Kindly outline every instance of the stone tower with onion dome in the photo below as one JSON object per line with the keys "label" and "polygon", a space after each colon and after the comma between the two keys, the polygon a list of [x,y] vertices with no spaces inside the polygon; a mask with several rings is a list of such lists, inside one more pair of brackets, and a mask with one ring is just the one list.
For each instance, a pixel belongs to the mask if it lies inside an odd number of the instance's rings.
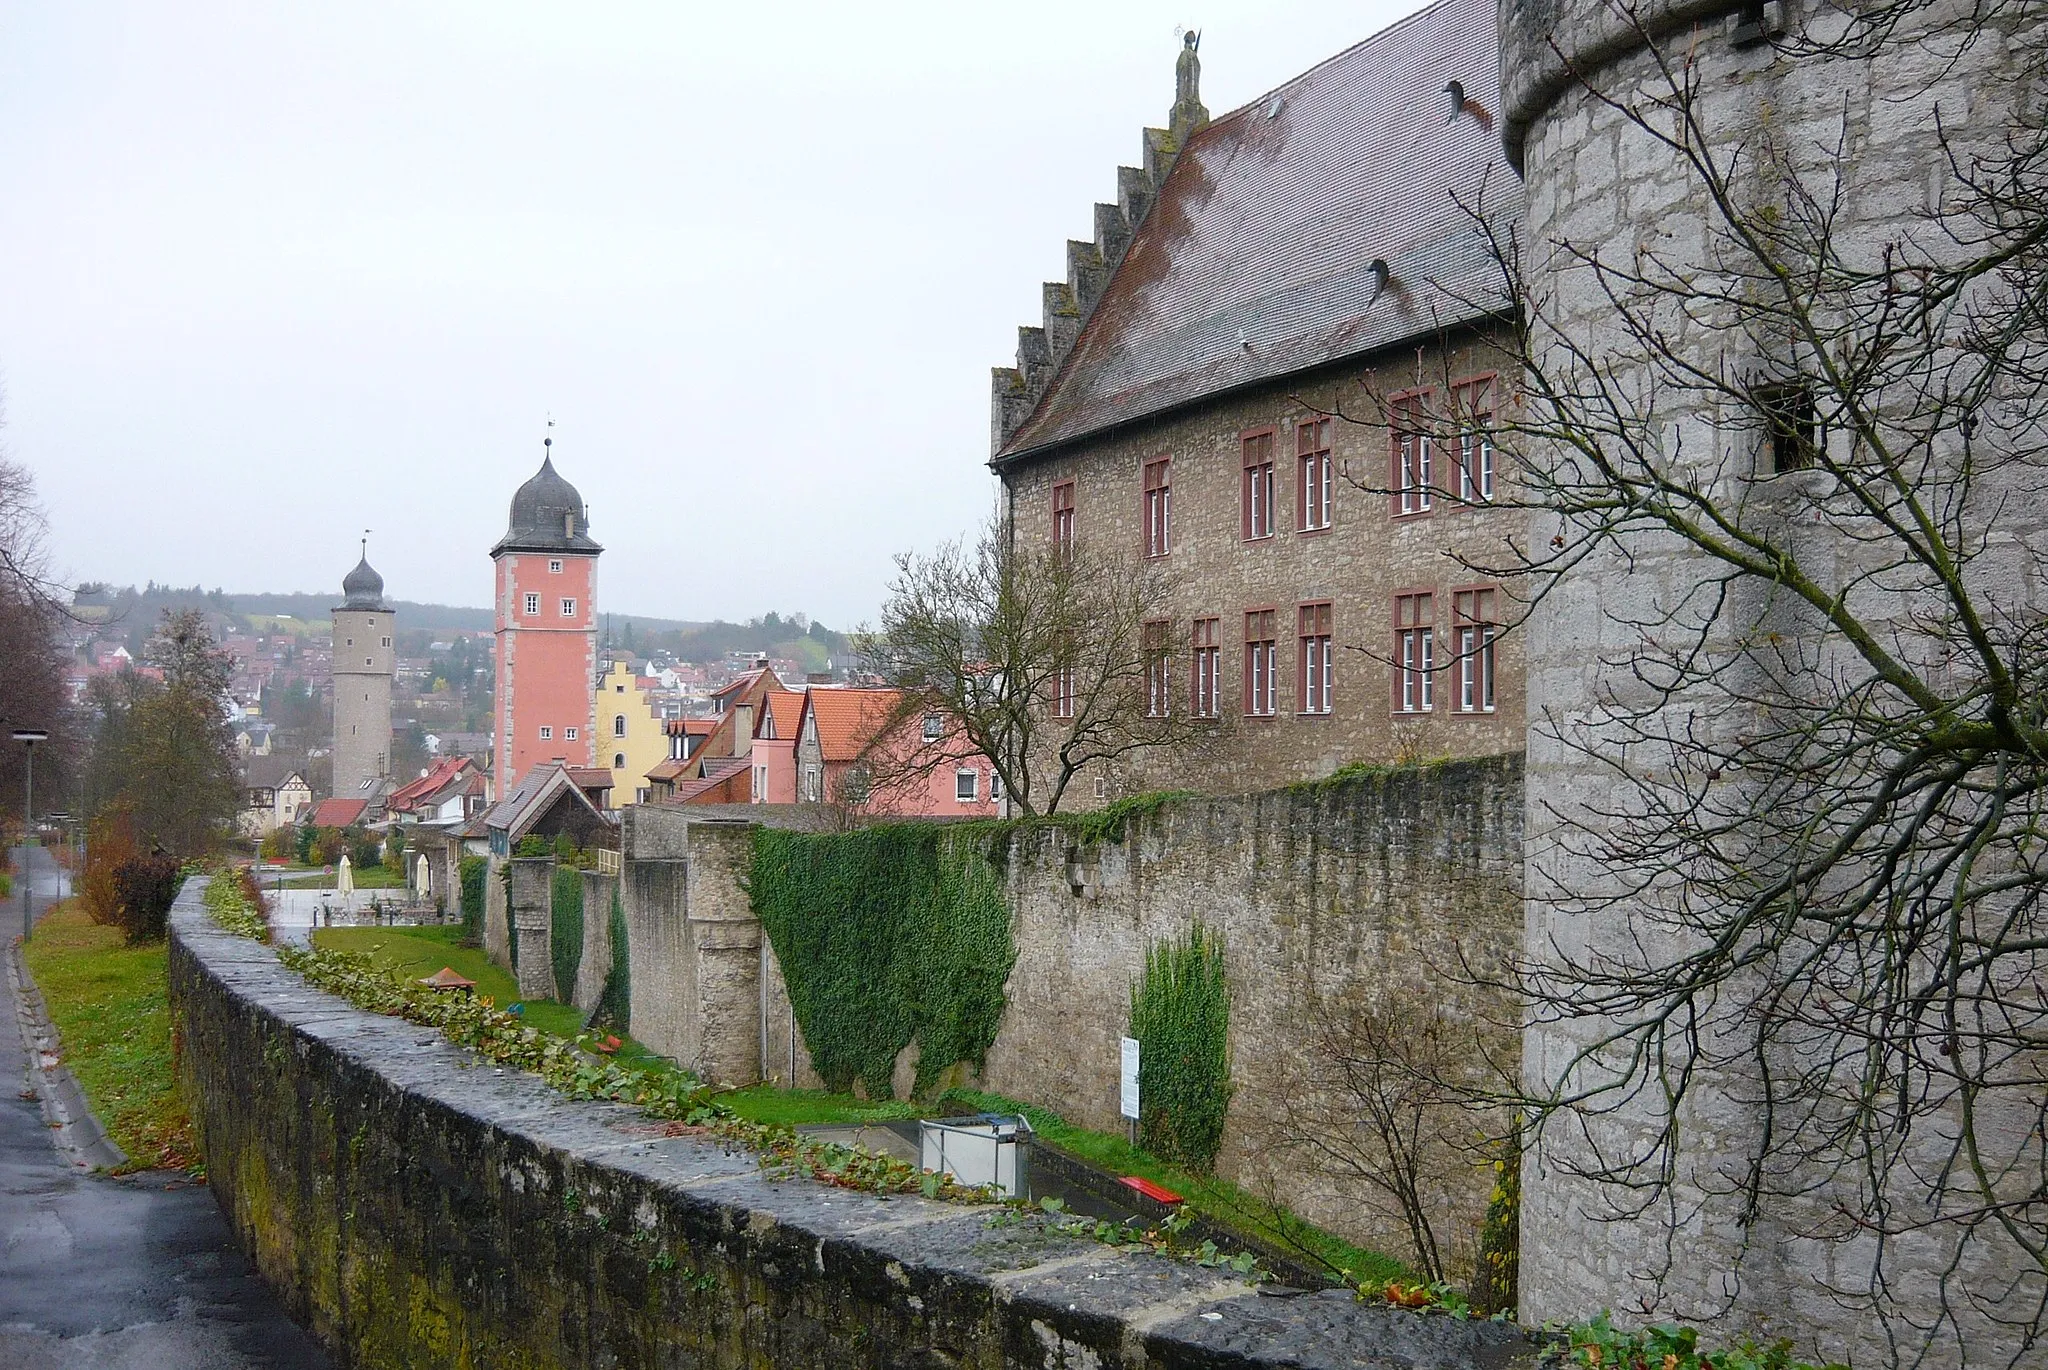
{"label": "stone tower with onion dome", "polygon": [[344,603],[332,609],[333,643],[331,674],[333,694],[332,781],[335,798],[370,798],[390,771],[392,686],[395,670],[395,614],[383,601],[383,579],[367,562],[365,542],[363,557],[343,581]]}
{"label": "stone tower with onion dome", "polygon": [[597,558],[603,549],[589,537],[587,511],[577,491],[552,467],[550,436],[541,469],[514,493],[507,531],[494,548],[496,643],[495,797],[503,798],[536,766],[556,759],[581,767],[593,766],[597,623],[593,600]]}

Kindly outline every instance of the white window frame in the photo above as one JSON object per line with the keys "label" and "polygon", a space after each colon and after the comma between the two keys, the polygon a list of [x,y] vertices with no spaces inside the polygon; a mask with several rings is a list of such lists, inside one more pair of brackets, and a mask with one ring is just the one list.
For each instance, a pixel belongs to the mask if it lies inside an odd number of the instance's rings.
{"label": "white window frame", "polygon": [[577,610],[577,600],[572,597],[562,597],[560,601],[560,611],[562,617],[575,617]]}
{"label": "white window frame", "polygon": [[955,777],[956,784],[955,795],[956,802],[965,803],[978,803],[980,798],[979,781],[979,772],[971,768],[961,768],[956,770]]}
{"label": "white window frame", "polygon": [[564,728],[564,740],[572,741],[579,740],[580,729],[576,725],[571,725]]}
{"label": "white window frame", "polygon": [[549,741],[553,740],[553,730],[551,725],[540,725],[539,730],[539,740],[545,741]]}
{"label": "white window frame", "polygon": [[561,574],[564,569],[564,562],[560,559],[550,559],[548,566],[549,573],[554,574]]}
{"label": "white window frame", "polygon": [[538,616],[540,612],[540,594],[528,592],[524,597],[525,615],[530,616]]}

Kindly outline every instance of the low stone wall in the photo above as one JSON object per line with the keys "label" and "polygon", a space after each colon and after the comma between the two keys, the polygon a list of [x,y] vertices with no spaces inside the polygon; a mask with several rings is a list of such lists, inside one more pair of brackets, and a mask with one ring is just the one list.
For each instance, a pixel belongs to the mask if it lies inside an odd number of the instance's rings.
{"label": "low stone wall", "polygon": [[223,933],[207,918],[193,881],[173,910],[170,978],[181,1080],[202,1138],[213,1188],[232,1227],[291,1310],[350,1367],[825,1367],[1119,1370],[1124,1367],[1508,1367],[1528,1364],[1528,1347],[1514,1328],[1367,1307],[1336,1291],[1274,1300],[1212,1271],[1057,1236],[986,1210],[767,1179],[754,1160],[697,1137],[670,1137],[627,1107],[565,1101],[531,1076],[493,1067],[430,1030],[357,1010],[286,972],[268,947]]}

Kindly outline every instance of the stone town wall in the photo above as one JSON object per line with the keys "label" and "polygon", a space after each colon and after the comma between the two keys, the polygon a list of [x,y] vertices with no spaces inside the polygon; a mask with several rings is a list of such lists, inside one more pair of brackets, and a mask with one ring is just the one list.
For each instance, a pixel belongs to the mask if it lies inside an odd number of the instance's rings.
{"label": "stone town wall", "polygon": [[[1377,1192],[1300,1144],[1305,1128],[1342,1147],[1357,1116],[1313,1069],[1369,1012],[1421,1039],[1431,1009],[1442,1009],[1456,1033],[1476,1032],[1508,1071],[1517,1066],[1517,1012],[1501,993],[1474,988],[1470,969],[1496,966],[1521,943],[1521,758],[1508,756],[1396,771],[1250,796],[1175,801],[1133,820],[1122,840],[1080,845],[1058,826],[1024,831],[1010,849],[1006,881],[1018,957],[1007,986],[1010,1003],[981,1077],[956,1071],[946,1079],[1045,1106],[1088,1128],[1119,1131],[1119,1039],[1128,1029],[1129,994],[1150,945],[1184,935],[1197,920],[1225,936],[1232,991],[1233,1098],[1218,1173],[1362,1243],[1404,1252],[1407,1230]],[[1439,1201],[1431,1216],[1459,1266],[1464,1266],[1493,1178],[1470,1150],[1482,1120],[1444,1109],[1431,1118],[1448,1135],[1429,1148]],[[764,948],[761,1040],[766,1076],[801,1087],[817,1086],[771,948]],[[913,1046],[897,1064],[895,1088],[907,1093],[915,1067]]]}
{"label": "stone town wall", "polygon": [[1533,1360],[1516,1329],[1365,1306],[1339,1290],[1276,1301],[1214,1271],[1057,1236],[1034,1223],[994,1225],[997,1211],[768,1179],[754,1160],[701,1137],[671,1137],[626,1106],[567,1101],[527,1074],[493,1068],[433,1032],[353,1008],[284,970],[270,947],[225,933],[209,920],[194,881],[173,911],[170,981],[181,1079],[208,1158],[211,1185],[232,1229],[291,1312],[331,1348],[339,1365],[365,1370],[422,1366],[847,1370],[1106,1370],[1404,1365],[1419,1370],[1511,1370]]}
{"label": "stone town wall", "polygon": [[[1119,1129],[1118,1040],[1127,1030],[1129,997],[1149,947],[1203,922],[1227,941],[1234,1089],[1217,1171],[1257,1194],[1272,1190],[1304,1218],[1397,1254],[1408,1248],[1405,1230],[1375,1193],[1299,1143],[1305,1127],[1342,1147],[1358,1115],[1311,1080],[1308,1063],[1338,1048],[1366,1012],[1406,1022],[1419,1038],[1430,1008],[1441,1008],[1458,1029],[1473,1029],[1513,1068],[1518,1015],[1502,996],[1473,988],[1461,966],[1495,967],[1520,944],[1522,804],[1520,757],[1511,756],[1396,771],[1257,795],[1176,802],[1133,820],[1123,841],[1079,846],[1057,828],[1026,832],[1011,849],[1008,879],[1018,957],[1007,987],[1010,1003],[983,1077],[986,1089],[1049,1106],[1087,1128]],[[1454,1251],[1476,1232],[1493,1179],[1476,1155],[1432,1146],[1441,1199],[1433,1216]],[[1479,1120],[1448,1114],[1436,1117],[1454,1147],[1475,1140]]]}
{"label": "stone town wall", "polygon": [[[1173,653],[1170,698],[1175,711],[1191,704],[1191,620],[1218,619],[1221,726],[1217,745],[1195,765],[1134,757],[1119,768],[1079,777],[1063,808],[1085,808],[1122,795],[1190,784],[1212,793],[1247,793],[1329,775],[1342,764],[1444,756],[1492,756],[1522,748],[1522,649],[1513,633],[1498,642],[1496,702],[1492,710],[1459,711],[1453,668],[1436,672],[1434,705],[1428,712],[1397,712],[1393,671],[1395,595],[1431,591],[1437,662],[1451,662],[1453,590],[1494,585],[1499,622],[1512,618],[1505,588],[1465,564],[1503,565],[1506,539],[1519,535],[1525,516],[1516,508],[1461,506],[1439,493],[1429,513],[1397,517],[1390,509],[1391,436],[1377,401],[1424,389],[1435,412],[1448,411],[1450,385],[1500,373],[1504,355],[1489,337],[1468,333],[1447,345],[1416,348],[1368,367],[1350,365],[1236,393],[1018,462],[1003,472],[1020,548],[1050,548],[1054,485],[1074,483],[1075,541],[1094,555],[1144,566],[1144,466],[1171,457],[1171,553],[1154,561],[1176,584],[1163,612]],[[1357,419],[1329,421],[1335,487],[1328,528],[1302,532],[1295,425],[1334,410]],[[1328,715],[1301,713],[1298,606],[1328,601],[1336,659]],[[1257,608],[1275,612],[1277,710],[1270,718],[1245,716],[1245,614]],[[1275,531],[1248,542],[1242,516],[1243,438],[1258,430],[1272,431]],[[1436,484],[1449,488],[1454,441],[1436,446]]]}
{"label": "stone town wall", "polygon": [[603,994],[613,963],[611,919],[612,903],[619,884],[617,876],[587,870],[582,875],[583,897],[583,933],[580,957],[570,1002],[587,1014],[596,1007]]}
{"label": "stone town wall", "polygon": [[[1640,380],[1641,342],[1620,329],[1610,301],[1576,261],[1625,262],[1653,250],[1662,273],[1718,289],[1712,211],[1699,183],[1677,156],[1627,119],[1625,106],[1669,97],[1664,75],[1644,44],[1646,33],[1662,45],[1699,91],[1697,121],[1715,157],[1753,181],[1756,151],[1768,136],[1827,204],[1835,171],[1853,167],[1831,212],[1835,240],[1849,262],[1880,271],[1899,241],[1916,241],[1898,260],[1952,251],[1926,217],[1945,190],[1943,138],[2001,153],[2018,73],[2043,36],[2009,31],[2001,10],[1958,61],[1941,42],[1900,39],[1869,60],[1824,60],[1734,39],[1740,4],[1662,0],[1624,8],[1601,0],[1502,0],[1504,133],[1527,190],[1523,260],[1553,326],[1613,374],[1617,392],[1660,396],[1644,422],[1734,506],[1761,494],[1754,422],[1714,410],[1715,396]],[[2014,1364],[2027,1354],[2013,1332],[1979,1318],[2006,1298],[2034,1307],[2021,1271],[1979,1255],[1957,1262],[1945,1236],[1922,1231],[1886,1242],[1887,1283],[1873,1290],[1874,1238],[1845,1239],[1829,1188],[1842,1177],[1811,1165],[1774,1177],[1762,1211],[1745,1213],[1737,1193],[1763,1127],[1756,1083],[1737,1073],[1694,1077],[1669,1202],[1597,1187],[1579,1176],[1592,1155],[1635,1155],[1660,1123],[1654,1088],[1598,1118],[1549,1128],[1524,1162],[1522,1314],[1538,1320],[1610,1305],[1623,1319],[1688,1318],[1815,1342],[1827,1358],[1888,1365],[1918,1353],[1921,1330],[1953,1314],[1978,1341],[1966,1357],[1944,1332],[1927,1363]],[[1621,553],[1585,559],[1535,609],[1527,626],[1529,718],[1580,717],[1607,687],[1628,691],[1627,669],[1601,654],[1627,655],[1634,629],[1705,578],[1698,554],[1647,539]],[[1643,933],[1626,899],[1588,916],[1583,902],[1615,888],[1603,860],[1568,836],[1570,823],[1598,830],[1615,785],[1607,761],[1533,726],[1528,737],[1528,951],[1538,958],[1560,945],[1583,957],[1631,946]],[[1659,338],[1702,374],[1758,375],[1761,343],[1731,315],[1672,309]],[[1603,1028],[1598,1021],[1531,1025],[1524,1047],[1532,1088],[1545,1088]],[[2027,491],[2003,506],[1999,524],[2007,546],[2044,544],[2040,497]],[[1851,11],[1774,2],[1760,7],[1766,24],[1844,22]],[[2015,572],[1989,598],[2041,612],[2038,582]],[[1967,6],[1899,6],[1907,31],[1966,13]],[[1908,1167],[1923,1186],[1949,1163],[1928,1155]],[[1828,552],[1852,567],[1871,555],[1841,538]],[[1898,1194],[1899,1213],[1926,1211],[1928,1193]],[[1862,1296],[1895,1317],[1889,1328],[1854,1303]],[[1743,725],[1723,715],[1671,724]],[[1895,593],[1889,613],[1908,613],[1911,602]],[[1530,542],[1544,546],[1553,529],[1537,525]],[[1738,300],[1752,285],[1739,278],[1726,289]]]}
{"label": "stone town wall", "polygon": [[676,807],[634,806],[624,813],[622,903],[626,922],[631,1030],[643,1044],[715,1080],[758,1080],[761,1057],[761,933],[742,884],[751,859],[753,824],[737,818],[703,818]]}

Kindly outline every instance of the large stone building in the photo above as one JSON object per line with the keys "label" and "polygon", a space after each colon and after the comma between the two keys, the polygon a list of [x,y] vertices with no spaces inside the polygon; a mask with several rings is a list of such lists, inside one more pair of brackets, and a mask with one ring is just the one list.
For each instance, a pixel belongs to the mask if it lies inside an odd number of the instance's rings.
{"label": "large stone building", "polygon": [[1527,951],[1547,990],[1523,1043],[1529,1086],[1570,1103],[1550,1113],[1523,1166],[1521,1313],[1531,1322],[1609,1307],[1632,1323],[1678,1318],[1797,1340],[1803,1357],[1875,1366],[2043,1363],[2043,941],[2038,807],[2039,745],[2009,742],[1951,758],[1940,739],[1954,729],[1999,736],[1998,682],[2039,638],[2048,511],[2040,480],[2040,313],[2004,313],[2003,290],[2040,291],[2043,7],[1500,0],[1505,146],[1525,185],[1523,267],[1546,403],[1525,451],[1524,481],[1550,483],[1530,544],[1575,552],[1528,618]]}
{"label": "large stone building", "polygon": [[366,547],[361,561],[343,580],[344,603],[332,610],[333,638],[332,657],[333,719],[332,780],[335,797],[370,799],[389,775],[391,746],[391,697],[397,657],[394,649],[395,615],[382,601],[383,579],[367,562]]}
{"label": "large stone building", "polygon": [[1043,326],[1020,329],[1017,364],[993,374],[994,461],[1020,545],[1078,545],[1101,557],[1167,568],[1173,588],[1146,631],[1168,651],[1162,707],[1217,718],[1221,744],[1198,761],[1159,760],[1093,776],[1083,798],[1167,785],[1237,793],[1324,775],[1349,762],[1518,751],[1523,729],[1519,643],[1499,637],[1513,589],[1489,570],[1521,515],[1504,507],[1489,428],[1508,396],[1497,339],[1506,296],[1484,234],[1458,198],[1499,162],[1493,12],[1486,0],[1444,0],[1212,122],[1200,104],[1193,44],[1183,53],[1170,127],[1145,131],[1143,166],[1118,171],[1118,203],[1095,206],[1095,241],[1068,243],[1069,281],[1045,285]]}
{"label": "large stone building", "polygon": [[497,705],[494,794],[508,796],[536,765],[557,760],[578,768],[594,766],[596,714],[593,684],[597,677],[597,619],[593,602],[597,559],[602,549],[589,535],[587,511],[576,489],[552,468],[550,437],[542,468],[514,493],[507,531],[494,547]]}

